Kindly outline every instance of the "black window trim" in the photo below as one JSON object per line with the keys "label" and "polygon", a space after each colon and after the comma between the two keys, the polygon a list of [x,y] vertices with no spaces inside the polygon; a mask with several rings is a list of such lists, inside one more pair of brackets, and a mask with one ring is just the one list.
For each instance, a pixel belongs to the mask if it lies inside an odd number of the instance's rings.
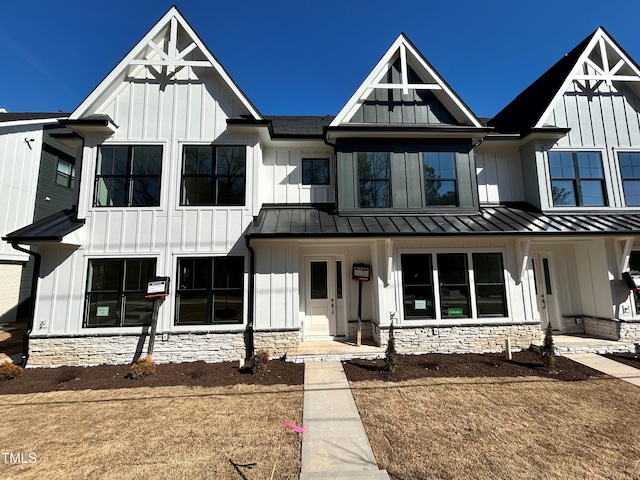
{"label": "black window trim", "polygon": [[[483,248],[479,247],[471,249],[421,248],[402,248],[397,250],[395,264],[401,267],[402,255],[427,255],[431,257],[431,271],[434,317],[406,317],[402,305],[398,312],[403,323],[416,326],[423,325],[431,325],[444,322],[448,325],[453,325],[478,322],[490,324],[496,321],[504,321],[511,318],[511,301],[509,295],[508,275],[505,258],[507,254],[504,249],[492,247]],[[440,276],[437,270],[437,254],[462,254],[466,256],[470,308],[471,316],[456,318],[446,318],[442,316],[440,288],[441,284]],[[497,254],[501,255],[505,316],[499,316],[479,315],[478,310],[477,284],[475,274],[475,268],[473,261],[473,254]],[[404,300],[404,288],[402,271],[400,267],[395,273],[398,291],[397,297],[402,304]]]}
{"label": "black window trim", "polygon": [[[247,312],[248,290],[249,284],[247,276],[247,256],[239,252],[230,252],[226,254],[207,254],[185,253],[175,256],[174,270],[175,274],[175,286],[172,287],[175,297],[174,308],[174,316],[172,322],[172,329],[176,331],[200,331],[223,330],[234,330],[246,327],[247,317]],[[215,258],[225,258],[232,257],[242,258],[243,271],[242,274],[242,318],[240,323],[214,323],[212,314],[213,310],[213,304],[208,310],[208,314],[207,323],[199,324],[179,323],[180,297],[181,290],[195,290],[193,289],[181,289],[179,284],[180,282],[180,269],[179,271],[180,260],[197,260],[208,261],[212,267]],[[207,292],[209,300],[214,289],[211,283],[212,277],[214,273],[211,267],[208,275],[210,284]]]}
{"label": "black window trim", "polygon": [[[122,303],[127,292],[132,293],[143,293],[143,290],[130,291],[126,290],[125,267],[125,261],[151,260],[155,262],[155,272],[158,273],[159,258],[155,256],[134,255],[136,256],[120,256],[116,257],[94,256],[88,257],[84,269],[85,274],[84,283],[84,306],[82,324],[82,328],[91,329],[119,329],[144,328],[148,326],[147,324],[133,325],[124,325],[123,319],[125,303]],[[121,262],[119,274],[120,278],[117,292],[118,298],[118,325],[88,325],[91,303],[90,296],[94,293],[89,284],[89,270],[92,261],[116,261]]]}
{"label": "black window trim", "polygon": [[[97,145],[95,157],[94,178],[92,207],[100,209],[111,208],[119,208],[154,209],[158,209],[162,207],[162,188],[167,146],[167,142],[163,141],[134,141],[133,143],[129,142],[116,142],[118,143],[107,142]],[[97,200],[99,179],[105,177],[126,177],[123,175],[98,175],[98,159],[102,147],[128,147],[127,162],[128,173],[126,174],[127,182],[126,205],[97,205]],[[144,175],[131,173],[131,156],[132,148],[137,147],[152,147],[157,146],[161,147],[161,158],[160,171],[158,175]],[[158,194],[158,203],[153,205],[132,205],[133,194],[131,178],[158,178],[159,187]]]}
{"label": "black window trim", "polygon": [[[330,156],[324,155],[316,155],[311,154],[307,155],[300,155],[300,185],[305,188],[310,188],[315,186],[324,187],[328,187],[333,184],[332,179],[332,164]],[[327,161],[327,183],[314,183],[316,182],[308,183],[304,183],[304,165],[305,161]]]}
{"label": "black window trim", "polygon": [[[219,143],[182,141],[179,145],[180,149],[179,154],[179,160],[180,164],[178,188],[179,188],[178,197],[178,206],[181,208],[204,208],[208,207],[225,208],[248,207],[248,194],[249,190],[248,185],[249,146],[245,144],[235,143]],[[212,179],[212,185],[220,177],[231,177],[244,178],[244,199],[242,204],[228,204],[212,202],[207,204],[188,204],[184,203],[184,178],[194,178],[207,177]],[[245,154],[245,162],[244,175],[217,175],[216,170],[217,148],[232,147],[244,148]],[[189,147],[209,147],[213,148],[212,169],[211,174],[184,174],[184,150]],[[216,191],[213,188],[211,192],[211,198]]]}
{"label": "black window trim", "polygon": [[[549,207],[556,209],[573,209],[577,208],[584,209],[594,208],[595,209],[611,207],[610,194],[610,183],[607,177],[607,168],[605,160],[606,156],[606,150],[596,147],[590,148],[578,147],[574,148],[566,147],[560,148],[553,148],[546,151],[546,163],[545,168],[548,174],[549,202]],[[571,153],[576,174],[579,175],[578,169],[577,156],[578,153],[598,153],[600,157],[603,176],[601,180],[603,189],[603,205],[583,205],[582,190],[580,184],[581,177],[577,176],[572,179],[564,178],[559,178],[553,179],[551,171],[551,162],[550,153]],[[553,180],[571,180],[574,184],[574,189],[576,193],[576,205],[554,205],[553,192]],[[586,178],[582,180],[598,180]],[[620,182],[622,182],[621,174],[620,176]]]}

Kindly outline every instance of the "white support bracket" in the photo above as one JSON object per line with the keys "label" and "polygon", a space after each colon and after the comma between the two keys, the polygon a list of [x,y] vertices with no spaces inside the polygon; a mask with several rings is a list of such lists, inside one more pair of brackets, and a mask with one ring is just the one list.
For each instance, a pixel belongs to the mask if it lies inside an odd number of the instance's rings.
{"label": "white support bracket", "polygon": [[393,239],[385,239],[386,253],[386,266],[385,279],[384,286],[387,287],[390,283],[393,265]]}
{"label": "white support bracket", "polygon": [[528,264],[531,240],[529,238],[525,239],[516,239],[516,251],[518,263],[518,270],[517,284],[521,284]]}
{"label": "white support bracket", "polygon": [[617,279],[620,280],[622,279],[622,273],[628,269],[628,264],[631,251],[633,244],[633,238],[629,237],[630,238],[617,239],[615,243],[616,255],[617,255],[618,265]]}

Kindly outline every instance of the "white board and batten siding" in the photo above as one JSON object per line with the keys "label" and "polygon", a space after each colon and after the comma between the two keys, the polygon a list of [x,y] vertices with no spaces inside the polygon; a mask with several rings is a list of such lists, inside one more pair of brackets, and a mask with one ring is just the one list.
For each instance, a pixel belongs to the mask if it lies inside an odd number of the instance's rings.
{"label": "white board and batten siding", "polygon": [[520,160],[520,153],[517,146],[508,146],[498,145],[494,142],[489,141],[484,143],[475,150],[475,156],[479,198],[480,204],[491,203],[499,203],[519,201],[525,201],[524,194],[523,178]]}
{"label": "white board and batten siding", "polygon": [[[588,94],[582,91],[574,82],[560,98],[547,118],[542,123],[570,129],[569,133],[560,139],[552,148],[559,150],[592,150],[601,152],[609,198],[609,205],[615,207],[623,207],[624,203],[617,156],[618,151],[640,151],[640,97],[630,86],[617,82],[610,86],[603,82],[596,91]],[[543,208],[550,206],[550,192],[542,198]],[[540,151],[539,162],[546,164],[544,155]],[[548,181],[548,172],[545,168],[544,174]]]}
{"label": "white board and batten siding", "polygon": [[[268,148],[263,151],[263,160],[258,173],[260,193],[259,198],[262,204],[298,204],[321,203],[333,203],[335,199],[335,191],[333,165],[333,152],[329,150],[318,150],[314,149],[304,150],[272,149]],[[324,158],[329,159],[330,169],[329,175],[330,183],[326,185],[303,185],[302,170],[302,160],[307,158]]]}
{"label": "white board and batten siding", "polygon": [[[33,220],[42,143],[42,125],[30,125],[3,127],[0,123],[0,190],[0,236],[4,236],[33,222]],[[13,249],[11,245],[5,242],[0,242],[0,261],[11,261],[24,262],[28,261],[28,256]]]}

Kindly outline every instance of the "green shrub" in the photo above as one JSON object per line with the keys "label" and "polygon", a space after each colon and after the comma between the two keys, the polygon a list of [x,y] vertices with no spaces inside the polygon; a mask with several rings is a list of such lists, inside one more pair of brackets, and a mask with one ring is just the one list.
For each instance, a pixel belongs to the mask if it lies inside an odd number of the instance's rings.
{"label": "green shrub", "polygon": [[543,363],[548,370],[552,368],[555,364],[555,349],[553,341],[553,336],[552,327],[550,323],[549,323],[546,330],[543,345],[541,351],[543,359]]}
{"label": "green shrub", "polygon": [[392,319],[389,331],[389,337],[387,347],[385,353],[385,366],[387,371],[394,372],[397,367],[397,354],[395,346],[394,328]]}
{"label": "green shrub", "polygon": [[0,364],[0,381],[4,381],[13,379],[21,376],[24,369],[20,366],[16,365],[9,361]]}
{"label": "green shrub", "polygon": [[140,359],[135,363],[131,365],[131,370],[127,377],[133,379],[138,379],[145,378],[152,375],[156,374],[156,365],[150,358],[146,357],[144,359]]}

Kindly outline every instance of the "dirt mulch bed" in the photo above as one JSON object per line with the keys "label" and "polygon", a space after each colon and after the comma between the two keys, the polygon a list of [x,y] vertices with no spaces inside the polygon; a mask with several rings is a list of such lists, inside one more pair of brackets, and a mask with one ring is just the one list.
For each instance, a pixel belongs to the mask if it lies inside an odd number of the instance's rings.
{"label": "dirt mulch bed", "polygon": [[612,360],[614,360],[632,367],[640,369],[640,354],[636,353],[616,353],[614,354],[604,354],[603,356]]}
{"label": "dirt mulch bed", "polygon": [[90,367],[26,368],[20,377],[0,382],[0,394],[17,394],[56,391],[87,390],[100,390],[124,388],[174,386],[182,385],[192,387],[209,387],[230,386],[239,384],[256,385],[302,385],[304,380],[304,365],[274,360],[268,362],[266,371],[256,374],[241,372],[238,367],[238,362],[206,363],[202,361],[196,362],[164,364],[158,364],[156,374],[139,380],[125,378],[130,371],[130,365],[103,365]]}
{"label": "dirt mulch bed", "polygon": [[549,371],[544,367],[540,354],[527,350],[513,353],[512,361],[507,360],[503,354],[440,354],[406,355],[398,356],[398,366],[396,371],[392,373],[385,370],[384,360],[352,360],[344,363],[344,370],[347,377],[352,382],[376,380],[382,380],[392,382],[399,382],[427,377],[512,377],[533,376],[546,377],[566,381],[578,381],[606,375],[602,373],[562,357],[556,357],[555,368]]}

